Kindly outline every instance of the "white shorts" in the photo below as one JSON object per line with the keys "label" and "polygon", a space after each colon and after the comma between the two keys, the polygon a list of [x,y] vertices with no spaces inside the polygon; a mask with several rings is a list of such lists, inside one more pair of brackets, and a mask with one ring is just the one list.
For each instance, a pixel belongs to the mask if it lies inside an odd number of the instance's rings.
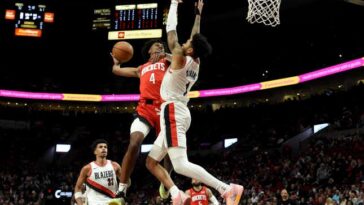
{"label": "white shorts", "polygon": [[178,147],[186,148],[187,144],[186,135],[191,123],[191,117],[190,112],[187,106],[180,102],[164,102],[161,107],[161,120],[160,122],[161,130],[157,138],[154,143],[153,147],[150,152],[149,156],[158,161],[159,161],[164,157],[167,152],[169,148]]}
{"label": "white shorts", "polygon": [[86,197],[87,205],[108,205],[109,201],[110,203],[111,198],[102,194],[99,193],[92,189],[88,189],[86,192]]}
{"label": "white shorts", "polygon": [[143,133],[144,137],[146,137],[149,133],[151,129],[150,129],[149,125],[142,121],[137,117],[133,122],[130,129],[130,134],[132,134],[134,132],[139,132]]}

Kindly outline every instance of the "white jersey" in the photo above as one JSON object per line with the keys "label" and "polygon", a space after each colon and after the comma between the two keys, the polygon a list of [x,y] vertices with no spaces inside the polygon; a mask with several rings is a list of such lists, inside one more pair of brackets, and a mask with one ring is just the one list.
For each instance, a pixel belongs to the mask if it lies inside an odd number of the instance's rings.
{"label": "white jersey", "polygon": [[86,182],[87,185],[86,190],[86,197],[89,205],[106,204],[110,199],[114,198],[118,188],[117,177],[113,166],[111,161],[108,159],[106,165],[102,166],[97,165],[94,161],[90,163],[91,167],[90,174]]}
{"label": "white jersey", "polygon": [[164,76],[161,86],[161,96],[164,101],[171,102],[169,101],[176,102],[182,102],[187,105],[189,98],[187,95],[193,85],[194,85],[198,78],[199,70],[199,64],[193,60],[193,58],[189,56],[186,56],[186,64],[182,69],[178,70],[172,70],[170,66]]}

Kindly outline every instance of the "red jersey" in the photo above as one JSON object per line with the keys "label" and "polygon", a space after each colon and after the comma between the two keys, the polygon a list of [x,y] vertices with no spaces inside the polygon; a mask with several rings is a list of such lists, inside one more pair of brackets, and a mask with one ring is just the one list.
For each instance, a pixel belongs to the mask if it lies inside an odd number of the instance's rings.
{"label": "red jersey", "polygon": [[139,70],[140,78],[140,99],[143,100],[147,99],[156,100],[161,100],[160,93],[160,89],[163,78],[166,71],[169,65],[169,64],[165,58],[162,59],[155,63],[148,62],[140,66]]}
{"label": "red jersey", "polygon": [[201,190],[197,192],[192,187],[190,190],[191,201],[191,205],[208,205],[209,203],[209,199],[207,191],[205,186],[203,186]]}

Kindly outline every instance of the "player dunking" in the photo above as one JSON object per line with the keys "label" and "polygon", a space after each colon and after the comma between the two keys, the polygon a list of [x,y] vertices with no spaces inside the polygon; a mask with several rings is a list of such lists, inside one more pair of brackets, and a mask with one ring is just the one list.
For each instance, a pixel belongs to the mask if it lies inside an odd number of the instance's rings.
{"label": "player dunking", "polygon": [[[160,128],[160,118],[159,114],[162,101],[160,94],[160,88],[163,77],[169,65],[164,49],[164,45],[161,41],[152,39],[144,44],[142,51],[143,57],[149,59],[146,63],[137,67],[121,67],[120,63],[117,59],[113,57],[114,64],[113,67],[113,73],[116,75],[126,77],[135,77],[140,78],[140,99],[136,111],[137,116],[133,122],[130,129],[130,140],[128,148],[123,158],[121,180],[119,186],[119,192],[126,196],[128,185],[128,181],[134,169],[136,160],[139,154],[140,147],[144,139],[153,127],[158,135],[159,134]],[[172,168],[166,159],[165,167],[169,170]]]}
{"label": "player dunking", "polygon": [[172,52],[172,62],[165,75],[161,87],[161,95],[164,102],[161,107],[161,131],[152,148],[148,156],[146,165],[149,171],[170,190],[172,197],[173,205],[190,204],[191,198],[179,190],[163,167],[158,164],[168,153],[171,160],[175,172],[190,178],[194,178],[215,189],[219,192],[226,201],[227,205],[237,205],[243,192],[243,187],[240,185],[232,184],[228,185],[217,179],[200,166],[192,163],[188,161],[187,152],[186,133],[190,125],[191,119],[190,112],[187,106],[189,99],[187,95],[193,85],[197,81],[199,70],[199,58],[207,55],[211,53],[211,47],[204,36],[199,34],[200,26],[200,21],[203,5],[203,0],[198,0],[195,21],[189,40],[181,46],[178,42],[176,30],[177,24],[177,16],[178,0],[171,0],[166,27],[169,47]]}
{"label": "player dunking", "polygon": [[89,205],[105,205],[111,202],[116,195],[118,189],[117,176],[120,180],[121,174],[121,168],[119,164],[113,161],[107,160],[108,146],[107,140],[99,139],[93,142],[92,147],[93,153],[95,154],[96,160],[86,165],[82,168],[79,176],[76,183],[75,188],[75,192],[74,197],[76,201],[77,205],[84,205],[83,198],[82,188],[84,183],[87,185],[85,193],[86,199],[86,203]]}

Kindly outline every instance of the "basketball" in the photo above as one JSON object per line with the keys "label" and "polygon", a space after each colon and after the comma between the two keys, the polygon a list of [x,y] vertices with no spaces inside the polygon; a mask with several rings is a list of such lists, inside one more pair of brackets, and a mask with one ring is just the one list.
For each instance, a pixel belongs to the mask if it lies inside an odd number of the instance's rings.
{"label": "basketball", "polygon": [[115,43],[112,50],[112,53],[115,58],[122,63],[128,62],[133,56],[133,46],[129,43],[125,41],[120,41],[116,43]]}

